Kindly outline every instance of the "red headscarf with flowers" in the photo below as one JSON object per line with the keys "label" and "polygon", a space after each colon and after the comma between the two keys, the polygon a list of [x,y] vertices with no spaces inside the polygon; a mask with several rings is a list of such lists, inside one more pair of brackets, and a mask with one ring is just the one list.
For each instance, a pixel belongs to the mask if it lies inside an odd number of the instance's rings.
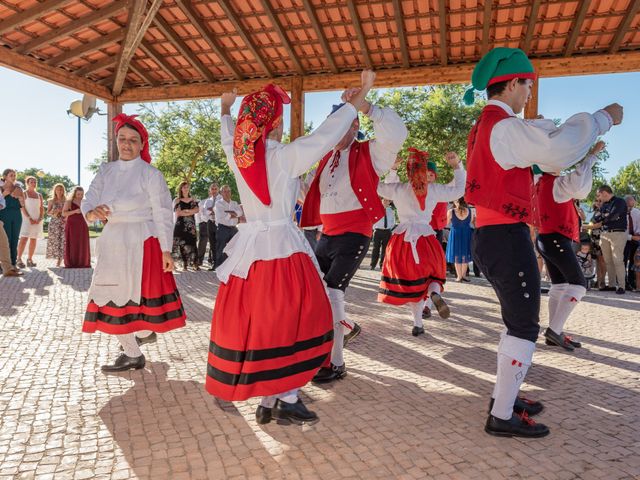
{"label": "red headscarf with flowers", "polygon": [[140,121],[136,119],[137,115],[129,115],[122,113],[113,118],[113,122],[115,122],[115,134],[117,135],[118,132],[122,127],[127,126],[137,131],[141,138],[142,148],[139,156],[147,163],[151,163],[151,157],[149,151],[148,133],[144,125]]}
{"label": "red headscarf with flowers", "polygon": [[419,150],[412,147],[408,149],[409,155],[407,162],[407,172],[410,183],[420,205],[421,210],[425,210],[425,202],[428,191],[427,171],[431,171],[437,175],[434,162],[428,162],[429,156],[428,152]]}
{"label": "red headscarf with flowers", "polygon": [[266,172],[266,140],[269,133],[280,125],[282,121],[283,104],[289,104],[291,100],[285,91],[273,84],[269,84],[262,89],[249,95],[245,96],[241,104],[234,135],[233,149],[235,162],[238,167],[243,178],[252,191],[264,205],[270,205],[271,201]]}

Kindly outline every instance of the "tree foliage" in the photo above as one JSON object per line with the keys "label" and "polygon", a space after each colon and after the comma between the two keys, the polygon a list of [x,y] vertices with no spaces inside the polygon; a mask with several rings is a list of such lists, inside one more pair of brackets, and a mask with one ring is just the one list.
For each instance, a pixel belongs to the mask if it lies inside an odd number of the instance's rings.
{"label": "tree foliage", "polygon": [[616,194],[620,196],[622,195],[629,194],[636,196],[640,194],[640,159],[638,159],[621,168],[620,168],[616,175],[611,179],[610,185]]}
{"label": "tree foliage", "polygon": [[[68,193],[76,184],[67,176],[57,175],[42,171],[42,170],[36,167],[31,167],[17,173],[17,179],[24,184],[25,177],[32,176],[36,178],[38,182],[37,185],[37,191],[41,193],[45,199],[49,196],[54,185],[58,183],[62,183],[67,191]],[[42,173],[39,177],[38,173]]]}

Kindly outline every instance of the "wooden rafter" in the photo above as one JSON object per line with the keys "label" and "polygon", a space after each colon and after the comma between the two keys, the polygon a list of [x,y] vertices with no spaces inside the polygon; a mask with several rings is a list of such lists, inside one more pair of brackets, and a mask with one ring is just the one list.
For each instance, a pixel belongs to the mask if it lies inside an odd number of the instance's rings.
{"label": "wooden rafter", "polygon": [[138,62],[131,61],[129,64],[129,69],[153,87],[160,85],[151,75],[151,73],[147,71],[143,68],[136,63]]}
{"label": "wooden rafter", "polygon": [[268,77],[273,77],[273,73],[263,58],[263,55],[260,53],[240,22],[236,14],[228,0],[217,0],[218,4],[224,11],[227,18],[233,25],[237,33],[241,38],[257,62]]}
{"label": "wooden rafter", "polygon": [[357,35],[360,46],[361,51],[364,58],[364,63],[367,69],[371,69],[373,65],[364,33],[362,29],[360,18],[353,0],[347,0],[347,5],[350,15],[352,23]]}
{"label": "wooden rafter", "polygon": [[262,0],[261,3],[266,14],[281,40],[283,46],[287,52],[291,61],[292,62],[297,73],[304,76],[304,70],[298,58],[289,41],[285,31],[280,21],[279,21],[268,0]]}
{"label": "wooden rafter", "polygon": [[77,58],[87,53],[97,50],[115,42],[121,41],[124,37],[124,32],[121,30],[116,30],[108,34],[97,38],[84,44],[82,44],[69,50],[64,53],[50,59],[45,62],[49,65],[61,65],[72,59]]}
{"label": "wooden rafter", "polygon": [[621,22],[617,32],[611,44],[609,51],[611,53],[616,53],[619,49],[625,36],[629,29],[631,23],[637,14],[640,8],[640,0],[631,0],[628,8]]}
{"label": "wooden rafter", "polygon": [[85,66],[75,71],[74,75],[81,77],[83,77],[95,72],[115,65],[116,60],[116,56],[110,56],[103,59]]}
{"label": "wooden rafter", "polygon": [[221,47],[215,41],[211,32],[197,13],[191,4],[192,3],[182,0],[175,0],[176,3],[189,20],[194,28],[198,31],[202,38],[209,46],[225,65],[233,74],[236,79],[242,79],[243,76]]}
{"label": "wooden rafter", "polygon": [[147,43],[144,39],[141,43],[140,47],[147,57],[148,57],[154,62],[177,82],[182,84],[182,80],[180,75],[175,68],[168,63],[160,54],[156,53],[152,46]]}
{"label": "wooden rafter", "polygon": [[145,16],[144,12],[147,0],[131,0],[130,14],[128,21],[128,27],[126,36],[121,46],[116,67],[113,87],[113,93],[114,97],[120,94],[124,84],[124,80],[129,69],[130,63],[133,56],[162,3],[164,0],[153,0]]}
{"label": "wooden rafter", "polygon": [[394,17],[398,34],[398,38],[402,57],[402,64],[404,68],[409,68],[409,57],[404,23],[404,19],[401,7],[401,3],[400,0],[393,0]]}
{"label": "wooden rafter", "polygon": [[338,73],[338,69],[327,41],[314,9],[314,7],[309,0],[302,0],[303,5],[318,39],[330,68],[333,73]]}
{"label": "wooden rafter", "polygon": [[491,26],[492,14],[492,4],[493,0],[484,0],[483,19],[483,33],[481,51],[482,55],[486,54],[489,50],[490,30]]}
{"label": "wooden rafter", "polygon": [[438,0],[439,18],[440,45],[440,55],[441,65],[445,66],[448,64],[447,45],[447,31],[446,8],[446,4],[445,0]]}
{"label": "wooden rafter", "polygon": [[159,15],[157,15],[154,21],[155,28],[158,28],[165,37],[180,54],[209,82],[214,82],[215,78],[212,73],[197,57],[183,40],[179,37],[168,23]]}
{"label": "wooden rafter", "polygon": [[535,28],[538,17],[538,13],[541,1],[542,0],[533,0],[531,7],[527,25],[526,33],[524,38],[521,44],[521,48],[525,53],[529,53],[531,42]]}
{"label": "wooden rafter", "polygon": [[32,21],[42,16],[62,7],[66,4],[71,2],[71,0],[46,0],[21,12],[11,16],[0,23],[0,35],[12,30],[19,26]]}
{"label": "wooden rafter", "polygon": [[568,57],[573,53],[576,43],[581,31],[583,23],[589,8],[591,4],[591,0],[581,0],[580,7],[578,12],[575,18],[570,30],[570,35],[568,39],[565,47],[564,56]]}
{"label": "wooden rafter", "polygon": [[32,40],[17,48],[16,51],[20,53],[27,53],[35,50],[42,46],[50,44],[62,38],[73,34],[117,13],[125,8],[128,2],[125,0],[118,0],[106,7],[79,18],[73,19],[64,26],[51,31]]}

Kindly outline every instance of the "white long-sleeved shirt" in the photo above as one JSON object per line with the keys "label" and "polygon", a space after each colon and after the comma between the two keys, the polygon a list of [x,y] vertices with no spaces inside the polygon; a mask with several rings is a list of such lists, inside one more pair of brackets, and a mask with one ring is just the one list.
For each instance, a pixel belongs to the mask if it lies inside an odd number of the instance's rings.
{"label": "white long-sleeved shirt", "polygon": [[[635,208],[629,209],[627,214],[631,216],[633,223],[633,232],[629,234],[635,236],[640,235],[640,209],[633,207]],[[628,225],[627,229],[630,230],[630,223],[628,220]]]}
{"label": "white long-sleeved shirt", "polygon": [[588,196],[592,188],[593,179],[592,168],[597,159],[594,155],[588,155],[586,159],[573,171],[569,173],[556,178],[553,185],[553,194],[554,200],[558,203],[563,203],[573,199],[583,199]]}
{"label": "white long-sleeved shirt", "polygon": [[[321,197],[320,208],[320,214],[333,214],[357,210],[363,208],[356,196],[351,184],[349,168],[349,158],[350,146],[339,152],[334,150],[331,158],[321,174],[319,182],[319,189]],[[370,141],[369,145],[372,164],[378,175],[382,175],[390,170],[408,134],[406,127],[397,113],[388,107],[382,108],[372,105],[368,114],[373,123],[375,138]],[[338,153],[340,158],[335,158]]]}
{"label": "white long-sleeved shirt", "polygon": [[[373,230],[380,229],[385,229],[392,230],[395,226],[395,215],[394,210],[390,207],[386,207],[385,211],[385,215],[373,225]],[[385,227],[385,217],[387,221],[387,225]]]}
{"label": "white long-sleeved shirt", "polygon": [[243,213],[239,204],[233,200],[227,202],[221,197],[215,202],[214,211],[217,225],[224,225],[230,227],[237,226],[238,222],[238,218],[233,218],[229,212],[234,212],[239,218]]}

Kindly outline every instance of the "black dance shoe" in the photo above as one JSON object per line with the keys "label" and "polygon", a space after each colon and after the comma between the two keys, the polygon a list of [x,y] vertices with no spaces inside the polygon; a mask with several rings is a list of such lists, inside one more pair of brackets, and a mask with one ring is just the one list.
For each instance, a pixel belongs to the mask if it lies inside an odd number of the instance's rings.
{"label": "black dance shoe", "polygon": [[438,293],[432,291],[431,295],[431,299],[441,318],[445,319],[449,318],[450,314],[450,310],[447,304]]}
{"label": "black dance shoe", "polygon": [[346,365],[338,366],[333,365],[335,364],[330,364],[330,367],[321,367],[317,373],[312,380],[315,383],[327,383],[344,378],[347,373],[346,369]]}
{"label": "black dance shoe", "polygon": [[361,332],[361,328],[358,324],[354,322],[354,325],[350,332],[344,336],[343,343],[343,347],[346,347],[349,342],[350,342],[358,336]]}
{"label": "black dance shoe", "polygon": [[[540,402],[531,400],[520,396],[516,398],[514,405],[513,410],[515,414],[521,415],[525,413],[530,417],[539,414],[544,409],[544,405]],[[494,400],[495,399],[491,398],[488,410],[489,415],[490,414],[494,404]]]}
{"label": "black dance shoe", "polygon": [[[559,346],[569,351],[575,351],[575,345],[572,343],[580,343],[578,342],[573,342],[570,337],[568,337],[562,333],[559,335],[549,328],[547,328],[544,333],[545,341],[547,345],[555,346]],[[578,345],[581,346],[581,344]]]}
{"label": "black dance shoe", "polygon": [[272,411],[272,417],[281,425],[287,425],[293,423],[299,425],[305,424],[310,425],[317,423],[319,420],[318,416],[313,412],[308,410],[300,398],[296,403],[291,404],[278,399]]}
{"label": "black dance shoe", "polygon": [[101,368],[102,372],[120,372],[130,370],[134,370],[141,369],[145,367],[145,359],[144,355],[137,357],[129,357],[122,352],[112,365],[103,365]]}
{"label": "black dance shoe", "polygon": [[625,294],[625,289],[621,288],[617,288],[616,293],[616,294],[620,295]]}
{"label": "black dance shoe", "polygon": [[549,434],[550,430],[545,425],[537,423],[525,414],[519,415],[514,413],[510,420],[505,420],[489,415],[485,426],[485,431],[491,435],[505,437],[514,437],[537,438],[543,437]]}
{"label": "black dance shoe", "polygon": [[265,407],[260,404],[257,408],[255,414],[257,424],[268,424],[272,419],[272,408]]}
{"label": "black dance shoe", "polygon": [[[145,337],[135,337],[138,345],[139,346],[146,344],[149,344],[156,343],[158,338],[156,333],[152,332],[151,334]],[[121,345],[120,347],[120,351],[123,351],[123,347]]]}
{"label": "black dance shoe", "polygon": [[415,338],[416,337],[425,333],[425,331],[423,327],[420,327],[414,326],[412,330],[412,334]]}
{"label": "black dance shoe", "polygon": [[425,305],[422,312],[422,319],[426,319],[431,318],[432,315],[431,310],[427,305]]}

